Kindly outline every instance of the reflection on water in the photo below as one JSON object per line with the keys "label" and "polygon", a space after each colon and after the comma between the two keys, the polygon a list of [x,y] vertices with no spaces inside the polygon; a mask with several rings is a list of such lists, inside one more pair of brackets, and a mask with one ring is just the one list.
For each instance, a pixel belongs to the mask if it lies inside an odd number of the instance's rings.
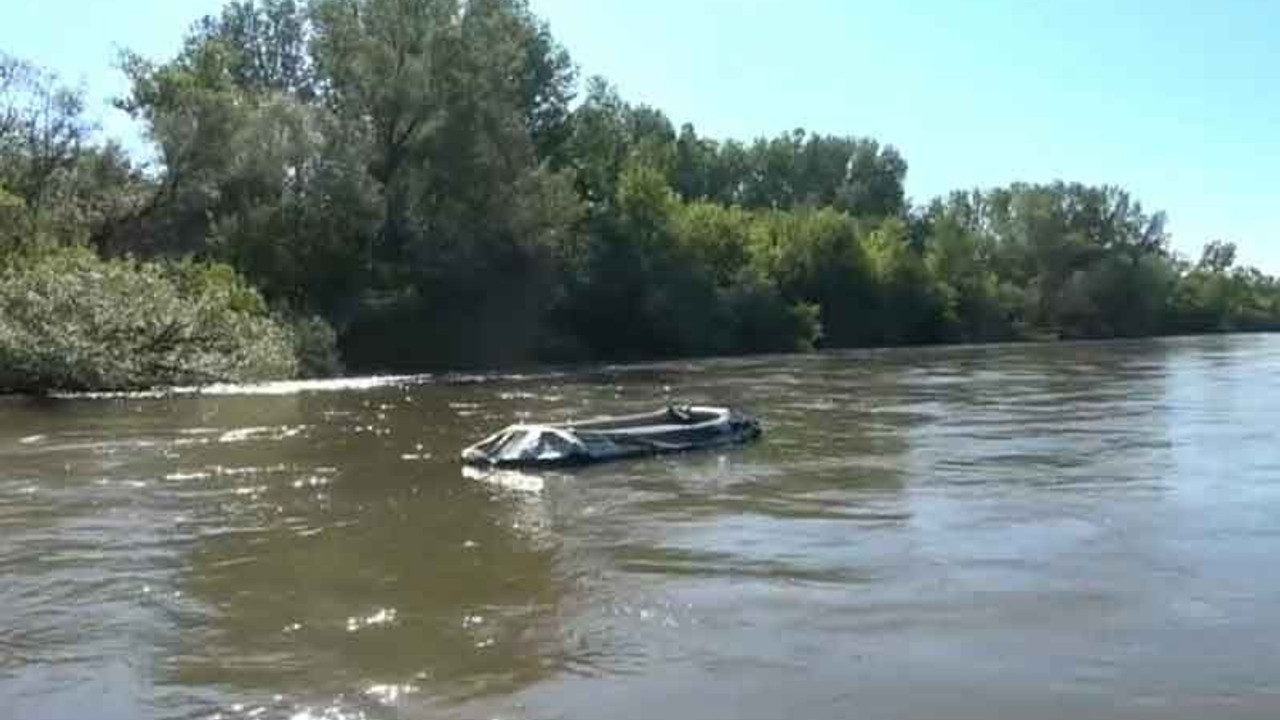
{"label": "reflection on water", "polygon": [[484,483],[492,487],[535,496],[541,494],[546,486],[548,478],[543,474],[537,474],[515,470],[501,469],[487,469],[470,466],[463,466],[461,475],[466,478]]}
{"label": "reflection on water", "polygon": [[[19,718],[597,718],[956,717],[1125,718],[1275,717],[1280,684],[1273,676],[1280,587],[1265,571],[1280,548],[1280,451],[1273,424],[1280,391],[1280,339],[1252,336],[1131,343],[903,350],[673,363],[539,375],[402,377],[219,388],[193,395],[0,401],[0,716]],[[748,447],[548,473],[463,471],[454,460],[461,446],[511,421],[639,411],[671,399],[744,405],[763,416],[766,438]]]}

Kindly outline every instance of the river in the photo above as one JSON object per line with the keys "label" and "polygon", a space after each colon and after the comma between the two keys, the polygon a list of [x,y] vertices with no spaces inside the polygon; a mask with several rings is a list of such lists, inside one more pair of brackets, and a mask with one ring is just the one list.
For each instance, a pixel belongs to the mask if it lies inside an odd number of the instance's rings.
{"label": "river", "polygon": [[[521,375],[375,379],[221,388],[200,396],[0,400],[0,717],[27,720],[169,718],[332,720],[410,718],[584,719],[971,718],[1276,718],[1280,711],[1280,445],[1280,337],[1258,335],[1129,342],[886,350],[656,364]],[[464,476],[455,460],[460,447],[507,422],[645,410],[669,399],[730,403],[759,413],[767,433],[751,446],[536,475]]]}

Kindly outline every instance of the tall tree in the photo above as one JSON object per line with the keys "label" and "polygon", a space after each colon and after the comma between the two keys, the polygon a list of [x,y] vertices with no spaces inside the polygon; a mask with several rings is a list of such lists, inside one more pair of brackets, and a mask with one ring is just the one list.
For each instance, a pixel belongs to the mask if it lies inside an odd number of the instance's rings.
{"label": "tall tree", "polygon": [[74,167],[94,128],[84,115],[84,96],[81,91],[62,86],[55,76],[16,58],[0,53],[0,188],[10,195],[20,199],[36,217],[43,213],[58,176]]}

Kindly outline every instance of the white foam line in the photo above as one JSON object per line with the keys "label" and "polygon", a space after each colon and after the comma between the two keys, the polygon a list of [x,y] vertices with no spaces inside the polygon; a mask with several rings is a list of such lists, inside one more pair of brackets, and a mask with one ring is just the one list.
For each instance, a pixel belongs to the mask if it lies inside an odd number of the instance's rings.
{"label": "white foam line", "polygon": [[53,393],[52,397],[63,399],[162,399],[177,396],[280,396],[314,392],[328,392],[362,390],[398,385],[414,385],[435,382],[446,384],[463,384],[497,382],[522,382],[536,379],[552,379],[566,377],[565,372],[543,371],[530,373],[424,374],[392,375],[304,380],[288,380],[241,384],[217,383],[204,386],[184,386],[134,391],[77,392]]}
{"label": "white foam line", "polygon": [[205,386],[188,386],[137,391],[90,392],[80,393],[56,393],[54,397],[69,399],[142,399],[165,398],[175,396],[281,396],[315,392],[329,392],[371,389],[403,384],[422,384],[432,379],[432,375],[395,375],[309,380],[293,380],[243,384],[218,383]]}

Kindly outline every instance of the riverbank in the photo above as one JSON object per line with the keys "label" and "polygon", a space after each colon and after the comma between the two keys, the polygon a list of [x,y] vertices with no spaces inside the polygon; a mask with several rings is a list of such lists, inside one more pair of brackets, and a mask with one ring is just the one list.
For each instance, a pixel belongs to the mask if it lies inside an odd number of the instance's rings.
{"label": "riverbank", "polygon": [[[1103,338],[1280,327],[1280,281],[1238,262],[1231,242],[1209,242],[1197,259],[1174,253],[1164,212],[1147,209],[1126,188],[1061,181],[965,189],[913,204],[906,196],[907,158],[882,139],[800,130],[748,139],[711,138],[649,106],[628,101],[602,78],[580,83],[569,54],[526,4],[511,2],[464,3],[432,21],[403,4],[316,0],[270,6],[234,2],[193,28],[174,57],[153,59],[126,53],[120,63],[129,89],[119,103],[142,125],[157,164],[146,170],[120,146],[95,136],[80,93],[26,61],[0,56],[5,123],[0,140],[0,261],[24,286],[0,301],[0,386],[33,390],[117,388],[250,380],[291,375],[329,375],[337,361],[354,373],[802,351],[818,347],[870,347],[1012,340],[1052,329],[1066,337]],[[81,254],[75,272],[48,273],[28,258],[51,251]],[[218,279],[193,292],[171,269],[197,266]],[[378,30],[389,26],[415,37],[410,51]],[[368,71],[404,51],[411,55],[388,75]],[[261,67],[261,57],[290,58],[276,67]],[[445,88],[428,103],[418,89]],[[50,137],[19,130],[48,125]]]}

